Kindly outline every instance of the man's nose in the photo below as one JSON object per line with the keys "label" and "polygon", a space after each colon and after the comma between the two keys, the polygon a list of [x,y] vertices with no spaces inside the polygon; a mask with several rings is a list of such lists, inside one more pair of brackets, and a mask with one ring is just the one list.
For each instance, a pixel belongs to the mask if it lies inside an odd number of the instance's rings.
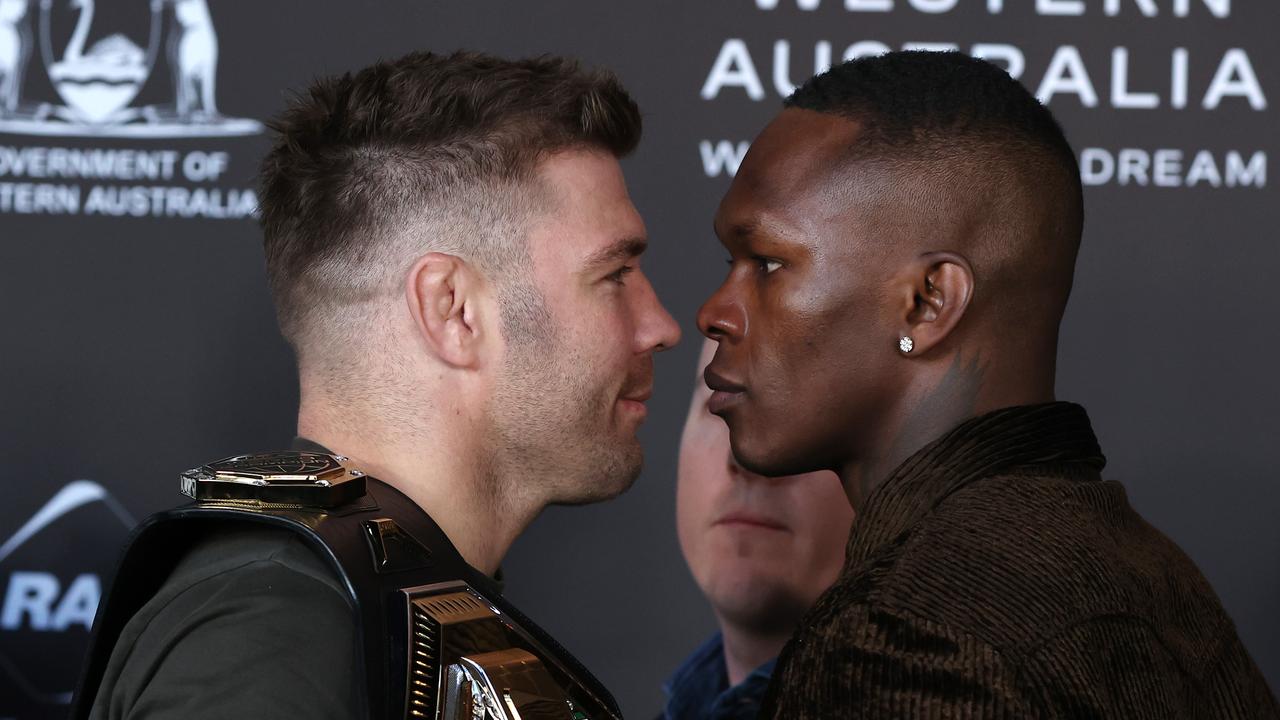
{"label": "man's nose", "polygon": [[641,351],[650,351],[660,352],[676,346],[681,338],[681,330],[679,325],[662,304],[652,286],[646,279],[644,286],[645,297],[641,300],[642,305],[641,320],[637,329],[637,338]]}
{"label": "man's nose", "polygon": [[701,333],[708,338],[718,342],[723,339],[733,339],[740,338],[746,330],[745,314],[741,311],[741,305],[732,298],[730,283],[726,280],[699,309],[696,320]]}

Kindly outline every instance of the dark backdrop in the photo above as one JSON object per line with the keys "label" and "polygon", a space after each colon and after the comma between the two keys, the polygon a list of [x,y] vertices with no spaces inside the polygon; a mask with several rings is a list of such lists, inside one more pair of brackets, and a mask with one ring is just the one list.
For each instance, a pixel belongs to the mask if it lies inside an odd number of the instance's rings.
{"label": "dark backdrop", "polygon": [[[0,119],[0,296],[4,344],[0,359],[0,478],[0,717],[59,717],[74,677],[99,588],[130,522],[178,501],[177,472],[231,454],[282,447],[292,435],[297,391],[290,356],[275,332],[251,210],[254,167],[268,140],[255,123],[279,109],[288,91],[321,74],[343,71],[414,49],[475,48],[504,54],[563,53],[616,69],[646,112],[646,140],[624,167],[653,241],[645,261],[658,292],[685,329],[686,341],[658,361],[658,390],[643,432],[648,469],[628,496],[600,507],[549,510],[516,545],[505,564],[510,596],[597,671],[632,717],[646,717],[660,705],[660,680],[714,625],[677,552],[673,519],[675,453],[698,344],[693,312],[721,278],[723,254],[710,231],[710,218],[740,151],[778,107],[782,92],[832,58],[918,42],[947,43],[995,58],[1048,100],[1084,159],[1088,226],[1061,345],[1060,396],[1088,406],[1110,461],[1106,475],[1125,483],[1136,506],[1200,563],[1272,684],[1280,680],[1280,594],[1275,412],[1280,388],[1271,358],[1280,346],[1273,281],[1279,261],[1277,196],[1265,164],[1277,151],[1275,101],[1280,95],[1280,4],[1255,0],[737,0],[600,2],[588,0],[320,3],[285,0],[209,3],[215,39],[198,13],[204,0],[179,0],[183,23],[166,3],[153,24],[147,2],[99,1],[86,46],[119,33],[113,47],[134,67],[99,88],[52,81],[79,18],[62,0],[43,13],[35,1],[12,28],[0,21],[0,49],[26,48],[18,113]],[[216,101],[223,120],[174,121],[175,77],[207,77],[168,53],[170,38],[190,39],[205,59],[216,45]]]}

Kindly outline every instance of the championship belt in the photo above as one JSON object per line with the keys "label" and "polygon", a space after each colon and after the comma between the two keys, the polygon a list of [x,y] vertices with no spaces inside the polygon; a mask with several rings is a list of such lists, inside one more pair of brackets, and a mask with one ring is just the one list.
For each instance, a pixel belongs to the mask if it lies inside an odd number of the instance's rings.
{"label": "championship belt", "polygon": [[293,530],[309,541],[349,589],[364,652],[362,659],[371,718],[427,718],[433,720],[621,720],[613,697],[574,657],[504,600],[493,581],[469,566],[427,514],[398,491],[352,467],[346,457],[317,452],[292,451],[233,457],[181,473],[181,490],[196,502],[151,518],[136,532],[95,626],[93,643],[72,718],[86,717],[115,637],[181,555],[196,528],[219,522],[257,522]]}
{"label": "championship belt", "polygon": [[565,720],[613,717],[597,703],[575,699],[573,675],[552,656],[541,650],[535,639],[473,589],[463,583],[444,583],[406,591],[412,616],[411,630],[408,716],[457,720]]}

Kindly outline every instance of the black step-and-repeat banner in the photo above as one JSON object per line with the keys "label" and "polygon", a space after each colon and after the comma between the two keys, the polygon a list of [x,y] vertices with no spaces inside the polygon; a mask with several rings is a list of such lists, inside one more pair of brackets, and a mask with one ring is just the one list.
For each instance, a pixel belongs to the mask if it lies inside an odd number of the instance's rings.
{"label": "black step-and-repeat banner", "polygon": [[1273,287],[1280,262],[1280,203],[1273,174],[1280,95],[1280,4],[1268,0],[588,0],[317,3],[300,0],[0,0],[0,619],[0,718],[55,718],[63,715],[89,627],[118,546],[135,520],[178,501],[178,471],[229,454],[282,447],[291,438],[297,391],[290,358],[273,325],[254,220],[254,168],[268,141],[261,123],[307,80],[416,49],[570,54],[617,70],[645,110],[646,138],[625,169],[653,240],[645,261],[658,291],[685,329],[686,343],[659,360],[657,391],[643,435],[648,467],[633,492],[598,507],[550,510],[516,546],[505,564],[510,595],[586,661],[617,694],[628,715],[646,717],[660,705],[659,681],[714,625],[679,556],[673,521],[675,451],[697,351],[693,312],[721,278],[723,254],[710,231],[710,215],[753,136],[803,78],[845,58],[903,48],[954,48],[996,61],[1050,104],[1079,152],[1087,202],[1086,236],[1062,344],[1060,395],[1089,407],[1110,460],[1108,475],[1125,483],[1137,507],[1199,561],[1272,684],[1280,684],[1280,478],[1277,470],[1280,330]]}

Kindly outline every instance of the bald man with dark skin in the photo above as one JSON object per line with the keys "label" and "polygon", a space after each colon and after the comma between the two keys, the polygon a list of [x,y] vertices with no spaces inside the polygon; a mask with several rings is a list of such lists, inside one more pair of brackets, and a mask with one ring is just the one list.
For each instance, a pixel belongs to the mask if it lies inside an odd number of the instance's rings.
{"label": "bald man with dark skin", "polygon": [[834,469],[857,513],[841,577],[808,614],[781,657],[761,718],[1280,717],[1274,698],[1202,574],[1178,547],[1132,511],[1120,484],[1100,478],[1105,461],[1083,407],[1054,400],[1058,329],[1070,292],[1083,221],[1082,196],[1075,156],[1052,117],[1026,90],[996,67],[955,53],[892,53],[840,65],[803,86],[753,143],[715,217],[715,231],[730,255],[729,277],[698,313],[699,326],[719,347],[705,374],[712,410],[728,424],[734,456],[745,468],[768,476]]}
{"label": "bald man with dark skin", "polygon": [[[737,262],[723,290],[704,307],[711,336],[718,340],[750,323],[769,340],[748,346],[750,370],[759,381],[750,394],[754,423],[743,423],[732,436],[735,453],[748,466],[768,466],[770,471],[819,463],[840,471],[855,506],[887,472],[928,441],[967,418],[992,409],[1052,401],[1058,326],[1071,284],[1076,245],[1064,237],[1049,247],[1001,242],[1022,227],[1056,227],[1063,236],[1080,230],[1061,210],[983,194],[1000,170],[977,165],[914,171],[921,184],[900,183],[901,164],[846,163],[848,148],[857,146],[863,123],[803,109],[788,109],[772,122],[754,143],[716,217],[715,230],[731,253],[786,266],[767,286],[749,282],[754,266]],[[913,341],[913,363],[905,363],[882,343],[867,343],[868,327],[888,314],[889,349],[896,345],[898,329]],[[976,264],[988,271],[985,303],[972,307]],[[908,202],[918,211],[904,218],[897,210]],[[746,397],[713,397],[713,407]],[[795,416],[794,407],[815,408],[812,415]],[[1033,191],[1014,185],[1009,190],[1029,197]],[[1030,181],[1037,169],[1028,167],[1020,181]],[[874,267],[883,271],[874,275],[857,270]],[[953,332],[964,317],[964,333]],[[841,342],[818,342],[821,335]],[[714,360],[709,375],[719,374]]]}

